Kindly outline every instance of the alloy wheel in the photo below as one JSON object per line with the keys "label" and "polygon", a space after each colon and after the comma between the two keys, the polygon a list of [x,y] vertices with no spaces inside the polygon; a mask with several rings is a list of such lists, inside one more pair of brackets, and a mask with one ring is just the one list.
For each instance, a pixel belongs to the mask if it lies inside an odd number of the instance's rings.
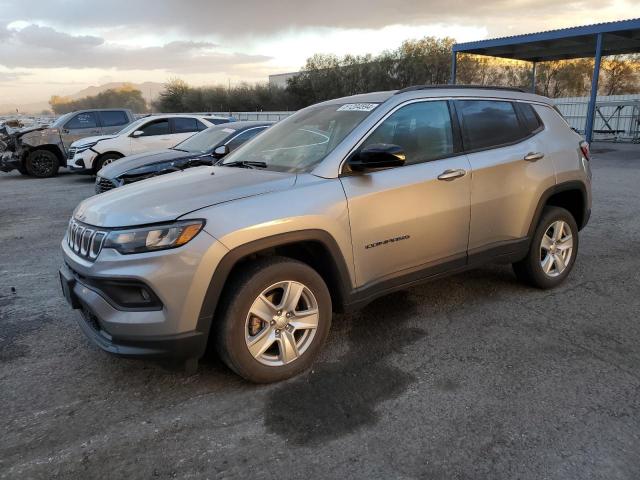
{"label": "alloy wheel", "polygon": [[43,152],[37,152],[31,160],[31,168],[34,175],[38,177],[44,177],[50,175],[55,166],[54,164],[55,162],[51,155],[47,153]]}
{"label": "alloy wheel", "polygon": [[299,282],[288,280],[271,285],[267,288],[255,299],[250,308],[245,321],[245,343],[252,356],[262,364],[270,366],[280,366],[288,364],[299,358],[311,345],[318,329],[319,315],[318,303],[315,296],[307,286]]}
{"label": "alloy wheel", "polygon": [[551,277],[556,277],[560,275],[565,271],[571,260],[573,249],[573,238],[571,229],[568,223],[561,220],[557,220],[550,224],[542,237],[540,249],[540,264],[544,273]]}

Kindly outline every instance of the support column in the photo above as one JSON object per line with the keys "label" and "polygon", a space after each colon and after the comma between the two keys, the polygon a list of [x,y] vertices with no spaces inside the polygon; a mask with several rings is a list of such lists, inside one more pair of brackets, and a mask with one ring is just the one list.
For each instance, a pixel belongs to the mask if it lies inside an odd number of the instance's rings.
{"label": "support column", "polygon": [[454,49],[452,52],[451,74],[450,80],[450,84],[455,85],[456,83],[457,63],[457,53]]}
{"label": "support column", "polygon": [[585,128],[585,135],[587,142],[591,143],[593,135],[593,130],[598,87],[599,75],[601,62],[602,50],[603,34],[599,33],[597,36],[596,46],[594,67],[592,79],[590,97]]}
{"label": "support column", "polygon": [[531,89],[531,93],[535,94],[536,92],[536,72],[537,62],[533,60],[532,65],[532,74]]}

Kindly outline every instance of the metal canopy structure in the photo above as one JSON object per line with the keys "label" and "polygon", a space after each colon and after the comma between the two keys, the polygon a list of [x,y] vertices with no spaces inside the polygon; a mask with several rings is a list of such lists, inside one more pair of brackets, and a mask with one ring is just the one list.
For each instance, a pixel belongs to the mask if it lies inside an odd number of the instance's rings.
{"label": "metal canopy structure", "polygon": [[532,63],[532,91],[535,91],[535,76],[537,62],[591,57],[595,58],[594,68],[585,131],[587,142],[592,140],[594,118],[600,66],[602,56],[640,52],[640,18],[628,20],[597,24],[508,37],[457,44],[453,45],[452,58],[451,84],[456,82],[457,53],[465,53],[528,61]]}

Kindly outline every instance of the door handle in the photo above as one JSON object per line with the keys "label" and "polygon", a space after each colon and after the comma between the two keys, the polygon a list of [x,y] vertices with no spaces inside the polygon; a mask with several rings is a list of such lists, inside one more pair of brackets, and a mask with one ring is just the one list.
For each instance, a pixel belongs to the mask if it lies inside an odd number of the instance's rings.
{"label": "door handle", "polygon": [[460,177],[464,176],[467,172],[463,169],[450,169],[446,170],[436,178],[440,179],[438,180],[444,180],[446,181],[453,180]]}
{"label": "door handle", "polygon": [[524,160],[527,161],[536,161],[542,159],[544,156],[544,154],[540,152],[531,152],[524,156]]}

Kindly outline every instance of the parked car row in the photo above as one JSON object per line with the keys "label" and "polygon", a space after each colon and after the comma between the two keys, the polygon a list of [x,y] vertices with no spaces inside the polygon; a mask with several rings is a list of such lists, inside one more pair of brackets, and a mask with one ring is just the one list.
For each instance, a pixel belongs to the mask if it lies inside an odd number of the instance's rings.
{"label": "parked car row", "polygon": [[207,117],[196,115],[155,115],[137,120],[113,135],[92,136],[84,138],[71,144],[68,153],[67,167],[71,170],[80,173],[86,173],[95,174],[105,165],[126,156],[172,147],[198,132],[220,123],[227,123],[227,119],[215,117]]}
{"label": "parked car row", "polygon": [[4,145],[0,158],[0,171],[9,172],[16,169],[22,174],[42,178],[56,176],[60,167],[69,167],[72,171],[95,174],[104,164],[125,156],[173,146],[197,132],[204,130],[214,125],[231,122],[232,118],[207,115],[186,115],[180,114],[147,116],[135,121],[132,112],[126,109],[95,109],[74,112],[63,115],[49,125],[25,128],[9,133],[5,131],[1,140]]}
{"label": "parked car row", "polygon": [[[519,280],[537,288],[553,288],[565,280],[576,262],[579,232],[588,222],[591,210],[591,176],[589,147],[554,108],[550,99],[512,89],[419,86],[394,92],[379,92],[331,100],[304,109],[260,133],[267,126],[234,124],[209,128],[169,150],[115,161],[98,172],[99,178],[115,186],[159,173],[172,172],[93,196],[76,207],[61,245],[65,262],[59,273],[62,290],[70,305],[83,313],[78,325],[103,350],[119,355],[180,358],[191,371],[210,345],[231,369],[252,382],[270,382],[285,379],[308,368],[320,352],[330,330],[332,313],[362,306],[383,294],[491,262],[511,263]],[[238,149],[233,142],[259,133]],[[129,142],[142,123],[127,130]],[[104,154],[98,143],[88,148]],[[183,170],[186,166],[212,164]]]}
{"label": "parked car row", "polygon": [[108,190],[155,176],[173,172],[200,165],[213,165],[219,161],[226,155],[270,126],[272,122],[241,121],[228,124],[223,124],[211,127],[192,136],[170,148],[133,155],[121,159],[116,162],[114,157],[102,156],[102,168],[98,170],[96,181],[96,193],[102,193]]}

